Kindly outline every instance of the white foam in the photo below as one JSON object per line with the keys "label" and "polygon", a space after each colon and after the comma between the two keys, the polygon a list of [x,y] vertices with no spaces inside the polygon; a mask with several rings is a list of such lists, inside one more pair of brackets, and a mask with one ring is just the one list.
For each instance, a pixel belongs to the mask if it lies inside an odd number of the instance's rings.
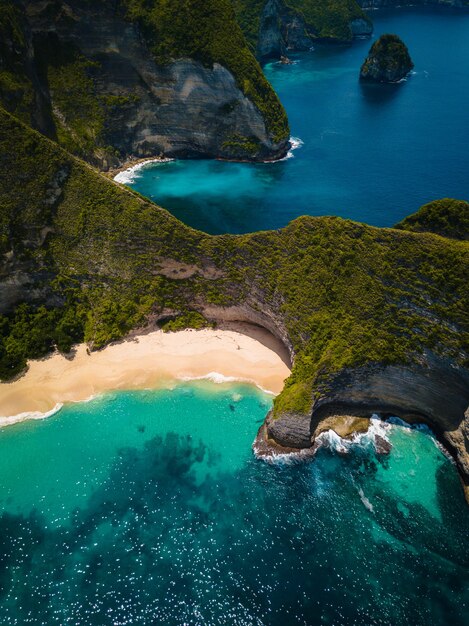
{"label": "white foam", "polygon": [[366,496],[364,494],[363,490],[359,487],[358,491],[360,498],[366,509],[367,509],[371,512],[373,512],[373,506]]}
{"label": "white foam", "polygon": [[174,161],[174,159],[168,158],[155,158],[137,164],[123,171],[118,173],[114,178],[115,181],[124,184],[128,184],[134,182],[138,175],[140,170],[144,169],[149,166],[157,164],[163,164]]}
{"label": "white foam", "polygon": [[302,147],[304,143],[300,138],[294,137],[290,137],[290,142],[291,146],[289,151],[285,156],[279,159],[274,160],[264,161],[264,163],[276,163],[288,160],[289,159],[294,158],[294,151]]}
{"label": "white foam", "polygon": [[47,412],[26,412],[22,413],[12,416],[0,416],[0,428],[28,420],[40,420],[45,419],[51,416],[60,411],[63,406],[63,403],[57,403],[54,408]]}
{"label": "white foam", "polygon": [[228,376],[222,374],[217,372],[211,372],[207,374],[199,376],[183,376],[178,379],[186,382],[201,380],[207,380],[216,384],[222,384],[239,382],[248,384],[253,385],[259,389],[264,393],[270,395],[274,396],[278,395],[271,391],[264,388],[253,380],[248,378]]}

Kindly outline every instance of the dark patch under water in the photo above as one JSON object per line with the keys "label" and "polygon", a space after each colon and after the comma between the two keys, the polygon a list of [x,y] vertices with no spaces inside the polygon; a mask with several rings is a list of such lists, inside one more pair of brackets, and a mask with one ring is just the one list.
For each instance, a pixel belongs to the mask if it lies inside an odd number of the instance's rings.
{"label": "dark patch under water", "polygon": [[[223,450],[192,435],[164,431],[165,416],[177,412],[182,422],[192,409],[193,430],[219,414],[220,422],[210,424],[215,431],[224,422],[233,425],[227,436],[253,440],[257,419],[266,408],[258,392],[242,387],[236,392],[237,411],[230,411],[231,391],[206,392],[183,387],[172,392],[117,394],[105,400],[72,408],[42,423],[18,427],[17,441],[40,437],[46,428],[52,449],[65,445],[67,429],[79,446],[76,429],[88,430],[97,447],[104,431],[127,427],[137,433],[133,422],[163,429],[143,443],[116,449],[106,471],[85,500],[57,524],[42,509],[39,501],[25,514],[5,510],[0,518],[0,624],[76,624],[97,625],[146,624],[341,625],[439,625],[466,626],[469,622],[469,519],[454,467],[424,434],[417,432],[399,433],[390,456],[379,459],[365,445],[344,456],[322,449],[312,463],[286,466],[268,465],[253,458],[247,445],[241,462],[233,461],[230,444]],[[73,489],[66,476],[60,477],[62,488]],[[435,502],[424,507],[427,489]],[[422,472],[413,482],[411,466]],[[414,466],[415,454],[422,457],[422,466]],[[416,493],[397,492],[393,488],[407,489]],[[217,405],[209,418],[210,403]]]}

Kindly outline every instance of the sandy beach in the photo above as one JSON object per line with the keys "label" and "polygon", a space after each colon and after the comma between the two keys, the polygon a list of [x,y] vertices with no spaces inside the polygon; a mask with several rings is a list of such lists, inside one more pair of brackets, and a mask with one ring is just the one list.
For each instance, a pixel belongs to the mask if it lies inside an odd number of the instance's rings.
{"label": "sandy beach", "polygon": [[260,329],[243,334],[234,330],[187,330],[175,333],[165,333],[159,330],[111,345],[100,351],[88,354],[85,344],[78,346],[73,359],[57,353],[43,360],[30,361],[28,371],[15,381],[0,384],[0,426],[31,418],[42,417],[64,403],[82,401],[106,391],[121,389],[133,389],[154,388],[165,385],[172,381],[204,377],[236,379],[251,382],[268,391],[277,394],[282,390],[284,380],[290,373],[284,354],[271,336]]}

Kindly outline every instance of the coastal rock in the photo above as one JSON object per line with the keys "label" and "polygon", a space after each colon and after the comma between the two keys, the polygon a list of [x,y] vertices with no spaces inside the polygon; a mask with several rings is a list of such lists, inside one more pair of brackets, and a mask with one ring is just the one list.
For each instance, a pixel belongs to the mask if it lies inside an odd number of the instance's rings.
{"label": "coastal rock", "polygon": [[360,70],[360,79],[366,81],[382,83],[395,83],[407,76],[414,66],[406,46],[397,35],[389,34],[385,34],[380,37],[372,46]]}
{"label": "coastal rock", "polygon": [[[163,155],[182,158],[201,157],[249,160],[273,160],[284,156],[289,148],[286,116],[274,93],[266,94],[271,88],[262,76],[253,56],[243,62],[263,85],[258,86],[252,76],[248,92],[243,91],[244,82],[220,62],[209,62],[180,53],[160,63],[153,52],[151,36],[141,29],[137,20],[131,21],[125,11],[125,2],[82,3],[77,0],[36,2],[25,0],[22,26],[29,42],[24,59],[23,83],[32,82],[36,99],[41,99],[41,106],[32,107],[33,120],[24,119],[50,138],[58,140],[68,149],[103,170],[119,166],[130,159]],[[0,95],[0,101],[12,112],[17,113],[16,107]],[[0,45],[0,67],[10,61]]]}
{"label": "coastal rock", "polygon": [[[278,444],[300,449],[314,446],[316,436],[323,431],[331,415],[370,417],[377,413],[386,416],[396,416],[410,423],[424,423],[429,426],[455,459],[469,503],[469,371],[430,353],[425,353],[419,365],[405,366],[367,366],[355,369],[345,369],[328,379],[327,389],[315,401],[310,415],[282,414],[274,418],[270,413],[266,420],[267,435]],[[389,450],[376,441],[378,451],[386,454]]]}
{"label": "coastal rock", "polygon": [[306,30],[305,22],[301,15],[297,13],[285,4],[284,0],[267,0],[261,13],[257,49],[257,56],[260,60],[265,61],[269,59],[280,59],[285,55],[287,50],[297,51],[308,50],[312,44],[311,40]]}
{"label": "coastal rock", "polygon": [[376,453],[379,455],[385,455],[389,454],[392,448],[392,444],[381,436],[377,434],[374,438],[374,442]]}
{"label": "coastal rock", "polygon": [[319,5],[312,9],[310,5],[300,0],[288,4],[283,0],[267,0],[263,8],[260,18],[259,34],[257,44],[257,56],[262,62],[271,59],[280,59],[288,51],[304,51],[310,49],[314,39],[333,41],[350,41],[354,38],[370,36],[373,31],[372,22],[354,2],[345,6]]}
{"label": "coastal rock", "polygon": [[286,448],[301,449],[310,448],[312,444],[312,437],[311,428],[312,424],[310,416],[292,413],[287,413],[282,415],[281,419],[274,419],[271,412],[266,419],[266,432],[267,436],[281,446]]}

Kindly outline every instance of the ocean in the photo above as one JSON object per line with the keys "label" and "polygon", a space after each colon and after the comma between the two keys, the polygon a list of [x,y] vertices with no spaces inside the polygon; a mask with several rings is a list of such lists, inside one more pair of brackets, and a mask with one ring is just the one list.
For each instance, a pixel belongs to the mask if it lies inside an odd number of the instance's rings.
{"label": "ocean", "polygon": [[469,65],[469,11],[420,7],[374,11],[375,37],[388,32],[399,34],[408,47],[416,68],[408,80],[396,85],[363,85],[358,80],[360,67],[371,45],[370,40],[358,40],[351,46],[316,46],[312,52],[292,55],[295,65],[268,64],[265,71],[286,108],[297,147],[285,161],[269,164],[245,164],[205,160],[177,161],[147,167],[122,178],[134,188],[169,210],[186,224],[210,233],[241,233],[282,227],[300,215],[334,215],[378,226],[392,226],[427,202],[444,197],[469,199],[468,121],[469,83],[466,70]]}
{"label": "ocean", "polygon": [[266,462],[256,459],[250,448],[273,398],[250,385],[202,382],[178,383],[164,390],[108,393],[86,403],[68,405],[50,418],[23,422],[0,430],[0,612],[2,625],[46,624],[121,625],[127,624],[208,625],[226,624],[275,626],[329,624],[467,626],[469,615],[469,518],[456,470],[428,431],[374,421],[373,428],[389,439],[393,446],[389,456],[377,457],[369,436],[350,446],[330,436],[312,461],[306,463]]}

